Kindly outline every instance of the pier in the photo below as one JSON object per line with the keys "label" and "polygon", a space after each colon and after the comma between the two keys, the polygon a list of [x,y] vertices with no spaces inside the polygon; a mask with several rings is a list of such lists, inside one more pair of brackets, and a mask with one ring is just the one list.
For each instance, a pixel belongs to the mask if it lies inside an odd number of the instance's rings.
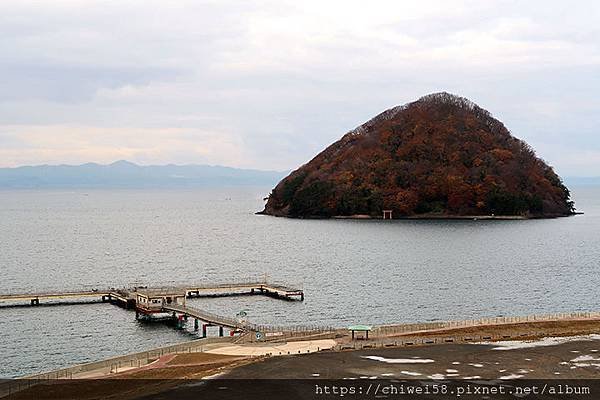
{"label": "pier", "polygon": [[113,301],[125,303],[129,300],[135,300],[137,291],[152,290],[166,290],[183,294],[187,297],[211,297],[232,296],[248,294],[259,294],[289,300],[304,300],[304,294],[303,290],[279,283],[270,283],[266,281],[255,281],[249,282],[202,284],[193,284],[182,286],[161,286],[155,287],[141,286],[129,288],[113,288],[58,291],[25,292],[0,294],[0,302],[28,302],[32,305],[39,305],[41,300],[62,300],[89,299],[100,299],[104,301]]}
{"label": "pier", "polygon": [[191,317],[208,323],[207,326],[211,325],[214,326],[224,327],[236,330],[247,331],[258,331],[256,325],[247,322],[239,321],[235,319],[217,315],[197,308],[180,305],[171,305],[162,307],[164,310],[178,313],[187,317]]}
{"label": "pier", "polygon": [[30,302],[31,305],[39,305],[41,300],[62,300],[73,299],[96,298],[102,298],[103,301],[112,294],[109,290],[99,292],[95,290],[87,290],[83,291],[48,292],[32,293],[0,294],[0,302],[14,302],[25,301]]}
{"label": "pier", "polygon": [[285,300],[298,301],[304,301],[304,290],[286,285],[287,284],[269,282],[266,280],[256,281],[204,284],[192,284],[177,286],[156,287],[136,286],[129,288],[120,288],[29,292],[0,294],[0,309],[4,306],[23,306],[28,305],[33,307],[47,304],[58,305],[80,300],[96,300],[117,305],[127,309],[135,309],[137,318],[141,319],[154,320],[157,315],[168,316],[176,321],[178,327],[182,328],[189,317],[193,318],[195,331],[199,329],[199,321],[203,321],[202,328],[204,338],[207,326],[219,326],[219,336],[223,336],[223,328],[227,328],[234,332],[249,332],[258,330],[258,326],[243,320],[238,320],[215,314],[193,307],[186,305],[186,299],[200,297],[213,297],[247,295],[263,295]]}

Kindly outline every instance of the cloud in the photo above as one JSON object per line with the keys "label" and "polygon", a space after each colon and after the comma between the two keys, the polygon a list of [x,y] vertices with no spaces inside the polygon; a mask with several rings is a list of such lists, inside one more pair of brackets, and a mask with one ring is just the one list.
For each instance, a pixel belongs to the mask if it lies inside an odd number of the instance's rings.
{"label": "cloud", "polygon": [[[140,162],[205,162],[271,169],[292,169],[305,162],[342,134],[387,108],[410,101],[430,92],[445,90],[469,97],[499,117],[518,136],[528,141],[559,170],[600,173],[600,166],[592,156],[581,166],[556,151],[542,152],[569,144],[570,148],[600,151],[598,105],[600,53],[599,5],[589,0],[572,7],[559,2],[473,1],[365,2],[281,1],[125,1],[59,0],[49,3],[16,0],[0,2],[0,60],[4,75],[0,83],[0,118],[10,135],[0,133],[1,164],[111,160],[127,158]],[[146,143],[134,140],[137,136],[149,138]]]}
{"label": "cloud", "polygon": [[244,166],[244,157],[239,139],[227,132],[197,130],[177,128],[102,128],[91,126],[53,125],[19,126],[0,126],[0,140],[4,143],[11,143],[15,145],[0,147],[0,157],[6,165],[19,165],[30,164],[30,159],[35,159],[37,164],[51,164],[70,163],[77,164],[89,162],[109,163],[117,159],[125,159],[144,164],[159,160],[165,164],[170,159],[176,159],[181,163],[193,163],[214,164],[223,163],[234,166]]}

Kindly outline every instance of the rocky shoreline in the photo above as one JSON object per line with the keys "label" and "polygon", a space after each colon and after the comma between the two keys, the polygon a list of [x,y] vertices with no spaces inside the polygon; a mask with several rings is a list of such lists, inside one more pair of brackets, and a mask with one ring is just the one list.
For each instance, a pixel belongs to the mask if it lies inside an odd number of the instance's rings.
{"label": "rocky shoreline", "polygon": [[[416,215],[408,216],[394,217],[393,220],[521,220],[550,219],[566,217],[585,214],[582,212],[577,212],[567,215],[558,214],[554,215],[529,216],[519,215],[451,215],[429,214]],[[262,211],[254,213],[257,215],[267,215],[277,217],[281,217],[297,219],[339,219],[362,220],[383,220],[383,216],[374,216],[365,214],[347,215],[335,215],[330,217],[316,216],[292,216],[280,214],[273,214]]]}

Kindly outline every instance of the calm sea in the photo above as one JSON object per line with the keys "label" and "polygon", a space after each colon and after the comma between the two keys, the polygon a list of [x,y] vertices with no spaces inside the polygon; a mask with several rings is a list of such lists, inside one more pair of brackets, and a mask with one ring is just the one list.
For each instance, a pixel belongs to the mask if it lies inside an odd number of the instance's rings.
{"label": "calm sea", "polygon": [[[303,286],[306,296],[305,302],[285,302],[261,296],[194,300],[197,306],[229,316],[244,308],[252,322],[345,326],[352,323],[376,324],[599,309],[597,296],[600,278],[600,187],[573,187],[574,199],[585,215],[551,220],[511,221],[376,221],[354,220],[296,220],[254,215],[270,188],[202,190],[78,190],[0,191],[0,292],[121,286],[238,280],[267,274],[271,278]],[[27,308],[0,308],[0,377],[14,377],[196,338],[191,330],[178,331],[160,323],[137,323],[132,312],[106,304]]]}

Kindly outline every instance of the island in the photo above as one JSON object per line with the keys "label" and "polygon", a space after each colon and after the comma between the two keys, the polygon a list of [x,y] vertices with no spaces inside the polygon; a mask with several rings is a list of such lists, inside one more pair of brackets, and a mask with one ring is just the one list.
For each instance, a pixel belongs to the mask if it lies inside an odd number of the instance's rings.
{"label": "island", "polygon": [[547,218],[574,215],[575,208],[568,189],[550,166],[535,154],[534,150],[525,142],[514,137],[504,125],[487,111],[466,98],[444,92],[427,95],[413,102],[386,110],[348,133],[278,183],[268,196],[265,207],[259,214],[300,218],[479,218]]}

